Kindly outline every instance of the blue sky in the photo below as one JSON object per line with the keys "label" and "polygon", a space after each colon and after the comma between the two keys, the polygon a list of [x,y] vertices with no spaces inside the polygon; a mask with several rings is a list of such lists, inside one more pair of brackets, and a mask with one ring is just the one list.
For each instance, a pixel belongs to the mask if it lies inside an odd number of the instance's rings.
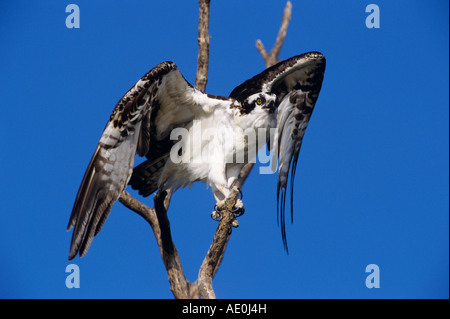
{"label": "blue sky", "polygon": [[[239,219],[240,227],[234,230],[221,266],[213,282],[218,298],[448,298],[449,284],[449,82],[448,1],[375,1],[380,9],[380,29],[369,29],[365,26],[367,1],[293,1],[292,20],[279,58],[283,59],[312,50],[320,51],[328,58],[324,83],[303,143],[295,181],[294,224],[287,225],[290,254],[284,252],[276,216],[276,175],[260,175],[255,169],[243,188],[246,213]],[[68,29],[65,25],[67,1],[2,1],[0,5],[0,86],[2,111],[0,173],[1,212],[0,217],[0,298],[172,298],[165,270],[150,227],[141,217],[116,202],[106,223],[85,257],[67,261],[71,234],[65,230],[81,179],[114,105],[143,74],[162,61],[173,60],[189,82],[194,83],[197,57],[197,32],[198,4],[186,1],[80,1],[80,29]],[[275,41],[286,1],[211,1],[211,42],[208,93],[226,96],[236,86],[264,69],[264,63],[254,44],[259,38],[269,50]],[[187,278],[193,282],[218,224],[209,217],[215,201],[203,184],[196,184],[192,188],[176,191],[169,212],[173,239],[179,251]],[[66,265],[76,263],[80,269],[80,288],[66,289]],[[368,264],[377,264],[380,270],[380,288],[368,289],[365,284]],[[151,196],[142,202],[152,205]]]}

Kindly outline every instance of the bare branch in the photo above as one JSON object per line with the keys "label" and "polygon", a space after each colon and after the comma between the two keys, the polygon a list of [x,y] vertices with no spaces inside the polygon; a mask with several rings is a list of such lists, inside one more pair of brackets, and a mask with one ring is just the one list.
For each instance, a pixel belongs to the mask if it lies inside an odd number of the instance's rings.
{"label": "bare branch", "polygon": [[218,269],[224,256],[226,247],[231,235],[233,223],[236,220],[232,210],[236,202],[237,197],[239,194],[239,189],[235,186],[228,197],[224,200],[224,204],[220,207],[221,211],[221,218],[212,242],[204,260],[200,268],[197,282],[199,291],[201,297],[207,299],[215,299],[216,297],[212,285],[212,280]]}
{"label": "bare branch", "polygon": [[190,284],[185,277],[178,252],[172,240],[169,220],[167,216],[167,208],[166,204],[170,203],[170,199],[166,200],[168,195],[167,191],[158,191],[154,197],[155,210],[161,234],[160,238],[161,242],[159,246],[162,258],[167,271],[172,292],[177,299],[183,299],[192,298],[189,294],[190,290],[189,288]]}
{"label": "bare branch", "polygon": [[209,10],[210,0],[199,0],[199,13],[198,36],[198,45],[199,49],[198,54],[197,70],[195,82],[195,87],[202,92],[205,92],[207,81],[208,70],[209,62],[209,50],[210,38],[208,30],[209,28]]}
{"label": "bare branch", "polygon": [[291,17],[291,14],[292,6],[290,1],[288,1],[285,8],[283,13],[281,26],[279,30],[275,44],[271,51],[271,55],[275,57],[275,59],[277,58],[281,50],[281,48],[285,39],[289,22]]}
{"label": "bare branch", "polygon": [[264,47],[263,43],[258,39],[256,42],[256,46],[258,50],[262,56],[264,60],[267,60],[269,57],[269,55]]}
{"label": "bare branch", "polygon": [[[221,219],[216,230],[213,240],[200,268],[197,281],[191,284],[185,277],[178,252],[172,239],[167,212],[170,202],[171,190],[158,191],[154,197],[154,208],[150,208],[140,202],[125,191],[121,194],[119,201],[128,208],[139,214],[150,224],[156,239],[171,285],[171,290],[175,298],[217,298],[211,283],[222,261],[226,247],[231,235],[232,227],[238,225],[232,210],[236,202],[238,194],[254,165],[253,163],[248,163],[243,167],[238,178],[233,185],[231,193],[221,204]],[[199,0],[199,11],[198,44],[199,48],[197,72],[195,83],[196,88],[204,93],[206,87],[209,61],[209,47],[210,37],[208,32],[209,24],[209,10],[210,0]],[[256,46],[263,57],[267,68],[277,62],[277,58],[284,40],[291,14],[291,4],[288,0],[283,16],[282,23],[275,44],[270,53],[266,51],[261,41],[257,41]]]}
{"label": "bare branch", "polygon": [[267,53],[260,39],[256,41],[256,46],[258,50],[262,56],[265,62],[267,68],[277,63],[278,61],[278,56],[281,50],[281,48],[284,42],[287,31],[288,26],[291,16],[292,5],[290,1],[288,1],[285,8],[283,13],[281,25],[278,33],[277,38],[273,47],[269,54]]}
{"label": "bare branch", "polygon": [[193,298],[191,295],[190,282],[186,280],[182,267],[178,252],[172,240],[169,221],[167,217],[167,210],[170,202],[171,192],[166,191],[158,192],[154,197],[155,208],[150,208],[140,202],[130,195],[128,192],[124,191],[120,196],[119,201],[128,208],[139,214],[150,224],[157,242],[164,264],[166,268],[172,292],[175,298],[180,299]]}
{"label": "bare branch", "polygon": [[[153,208],[148,207],[136,199],[130,194],[126,191],[123,191],[118,200],[126,207],[132,210],[138,214],[142,217],[151,225],[155,235],[157,242],[160,238],[160,231],[159,227],[155,227],[158,223],[157,219],[156,214]],[[158,241],[158,245],[160,244]]]}
{"label": "bare branch", "polygon": [[254,163],[247,163],[242,169],[239,176],[237,180],[235,181],[233,186],[235,186],[241,189],[244,183],[251,171],[254,165]]}

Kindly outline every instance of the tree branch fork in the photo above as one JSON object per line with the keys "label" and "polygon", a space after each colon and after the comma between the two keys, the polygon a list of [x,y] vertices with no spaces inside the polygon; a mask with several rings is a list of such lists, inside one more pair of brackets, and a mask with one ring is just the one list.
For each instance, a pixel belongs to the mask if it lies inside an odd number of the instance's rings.
{"label": "tree branch fork", "polygon": [[[172,194],[171,190],[159,190],[154,196],[154,208],[150,208],[139,201],[126,191],[120,195],[119,200],[124,206],[135,212],[145,219],[151,227],[158,245],[161,256],[167,272],[171,291],[176,299],[215,299],[216,295],[213,288],[212,281],[222,261],[226,247],[231,235],[233,226],[238,225],[232,210],[239,195],[239,191],[253,168],[254,163],[248,163],[243,168],[238,178],[235,182],[229,196],[225,198],[220,208],[221,216],[211,244],[200,267],[197,280],[193,282],[188,281],[184,274],[181,261],[175,245],[172,240],[169,220],[167,214]],[[209,10],[210,0],[199,0],[199,8],[198,43],[199,49],[195,87],[205,93],[209,61],[209,51],[210,37],[208,32],[209,24]],[[267,67],[275,64],[285,38],[287,29],[291,14],[291,3],[288,1],[283,14],[281,26],[274,46],[268,54],[261,41],[257,39],[256,46],[262,56]]]}

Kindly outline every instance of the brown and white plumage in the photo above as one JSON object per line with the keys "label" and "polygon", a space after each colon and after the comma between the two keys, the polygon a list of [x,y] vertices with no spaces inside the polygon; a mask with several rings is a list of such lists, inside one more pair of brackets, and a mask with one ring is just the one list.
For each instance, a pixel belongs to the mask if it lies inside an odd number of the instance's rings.
{"label": "brown and white plumage", "polygon": [[[285,194],[286,184],[290,163],[293,157],[292,173],[294,172],[303,135],[321,86],[325,65],[324,56],[317,52],[310,52],[281,62],[240,85],[227,97],[204,94],[193,88],[183,77],[174,63],[165,61],[151,70],[131,88],[117,104],[112,113],[84,176],[76,198],[67,229],[74,227],[69,255],[71,260],[79,253],[81,257],[86,253],[94,236],[98,234],[113,205],[128,184],[146,197],[158,189],[186,187],[196,181],[201,181],[212,187],[216,200],[221,200],[227,196],[233,182],[246,162],[253,160],[248,154],[249,145],[242,132],[246,129],[252,129],[257,133],[259,128],[267,129],[276,127],[276,139],[274,146],[279,159],[279,174],[278,190]],[[204,129],[214,129],[214,135],[208,140],[196,141],[195,129],[198,123]],[[133,169],[135,154],[146,156],[147,160]],[[237,163],[230,161],[239,152],[245,153],[245,163]],[[172,157],[175,146],[179,148],[174,153],[184,157],[180,163],[174,162]],[[175,137],[172,132],[182,128],[188,135]],[[283,243],[285,243],[284,220],[282,216]],[[211,157],[204,161],[204,152]],[[235,142],[234,148],[230,148],[230,142]],[[283,203],[281,214],[285,214]]]}
{"label": "brown and white plumage", "polygon": [[291,213],[291,223],[293,219],[293,194],[294,178],[299,154],[304,134],[308,124],[322,85],[326,62],[324,56],[318,52],[309,52],[283,61],[267,69],[260,74],[242,84],[233,91],[230,96],[237,97],[238,94],[244,95],[259,90],[276,94],[277,98],[277,121],[273,145],[268,146],[272,148],[275,159],[272,163],[272,168],[275,173],[278,162],[277,202],[277,213],[278,221],[281,226],[282,237],[284,248],[288,251],[285,227],[285,206],[289,171],[291,171],[290,203]]}

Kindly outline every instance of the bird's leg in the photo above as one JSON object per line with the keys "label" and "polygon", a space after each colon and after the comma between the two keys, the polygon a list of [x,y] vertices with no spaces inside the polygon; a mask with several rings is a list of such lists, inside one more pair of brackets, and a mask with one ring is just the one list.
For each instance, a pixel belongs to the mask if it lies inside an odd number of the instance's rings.
{"label": "bird's leg", "polygon": [[219,221],[221,217],[221,215],[220,210],[217,209],[217,205],[215,205],[213,212],[211,214],[211,218],[217,221]]}
{"label": "bird's leg", "polygon": [[236,202],[234,206],[235,209],[232,211],[235,216],[238,217],[244,214],[245,210],[244,205],[242,200],[243,196],[241,189],[238,189],[238,190],[240,194],[241,198],[236,198]]}
{"label": "bird's leg", "polygon": [[[220,220],[221,216],[223,210],[229,207],[230,203],[230,194],[232,198],[233,196],[233,201],[231,211],[235,217],[241,216],[245,211],[245,209],[241,198],[236,197],[237,193],[240,193],[242,198],[242,193],[240,189],[234,186],[231,190],[226,187],[223,187],[215,185],[217,189],[213,193],[217,203],[216,204],[212,213],[211,216],[214,220]],[[236,219],[237,226],[238,224]]]}

